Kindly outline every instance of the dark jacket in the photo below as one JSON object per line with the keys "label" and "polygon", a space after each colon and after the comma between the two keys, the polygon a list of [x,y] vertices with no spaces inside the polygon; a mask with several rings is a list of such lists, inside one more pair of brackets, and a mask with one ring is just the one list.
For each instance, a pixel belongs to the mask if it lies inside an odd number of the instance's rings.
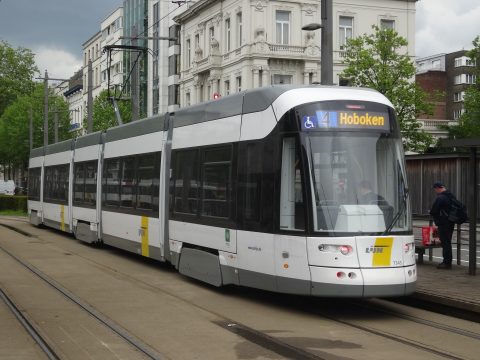
{"label": "dark jacket", "polygon": [[436,226],[446,225],[452,223],[448,220],[448,216],[450,212],[451,206],[451,199],[454,195],[448,190],[446,190],[441,193],[437,194],[437,196],[434,202],[430,211],[430,214],[433,218]]}

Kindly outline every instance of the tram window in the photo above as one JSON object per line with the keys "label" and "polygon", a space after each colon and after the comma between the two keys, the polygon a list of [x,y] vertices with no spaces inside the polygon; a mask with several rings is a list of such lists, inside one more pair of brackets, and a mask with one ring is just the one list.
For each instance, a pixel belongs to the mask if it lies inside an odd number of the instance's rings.
{"label": "tram window", "polygon": [[84,164],[82,163],[76,163],[75,166],[74,187],[74,202],[82,202],[84,201],[85,179],[85,171]]}
{"label": "tram window", "polygon": [[135,157],[123,158],[122,165],[121,193],[120,198],[120,206],[124,207],[135,208],[136,206],[136,195],[135,162]]}
{"label": "tram window", "polygon": [[283,230],[305,230],[305,215],[303,197],[302,180],[302,176],[300,168],[301,164],[296,147],[295,138],[285,138],[283,141],[281,178],[280,201],[280,228]]}
{"label": "tram window", "polygon": [[105,184],[106,184],[104,193],[105,195],[105,205],[110,206],[118,206],[120,198],[119,194],[120,190],[119,182],[120,168],[120,159],[111,159],[106,162],[105,169]]}
{"label": "tram window", "polygon": [[84,192],[84,200],[86,204],[91,205],[96,205],[96,197],[97,191],[96,193],[97,173],[97,161],[86,162],[84,166],[85,168],[85,175],[84,179],[85,183]]}
{"label": "tram window", "polygon": [[[137,180],[138,188],[138,203],[137,207],[143,209],[151,210],[153,203],[153,193],[154,187],[153,185],[155,169],[155,154],[149,154],[147,155],[143,155],[138,158]],[[158,193],[157,195],[157,200],[158,198]],[[157,201],[157,206],[158,204],[158,199]]]}
{"label": "tram window", "polygon": [[97,161],[91,161],[85,162],[75,163],[74,170],[74,200],[73,198],[74,205],[80,206],[84,205],[95,206],[96,202]]}
{"label": "tram window", "polygon": [[37,168],[30,168],[29,170],[28,177],[29,175],[28,182],[28,199],[31,200],[39,201],[40,199],[40,186],[41,168],[39,167]]}
{"label": "tram window", "polygon": [[174,203],[174,211],[178,213],[195,214],[197,213],[198,203],[198,191],[199,187],[198,166],[198,150],[188,150],[186,151],[180,151],[176,153],[175,160],[174,174],[175,188],[174,192],[175,196]]}
{"label": "tram window", "polygon": [[202,166],[203,170],[202,199],[202,215],[205,216],[226,218],[230,218],[230,207],[231,181],[230,177],[231,165],[231,147],[220,147],[222,148],[208,149],[204,150],[204,160]]}
{"label": "tram window", "polygon": [[246,152],[246,171],[245,194],[245,209],[244,207],[245,220],[254,221],[260,221],[260,214],[261,190],[262,170],[261,166],[262,162],[262,158],[261,143],[251,143],[247,145]]}
{"label": "tram window", "polygon": [[55,166],[50,166],[45,168],[45,179],[44,194],[44,198],[46,202],[60,203],[66,203],[68,198],[68,191],[69,169],[69,165],[57,165]]}

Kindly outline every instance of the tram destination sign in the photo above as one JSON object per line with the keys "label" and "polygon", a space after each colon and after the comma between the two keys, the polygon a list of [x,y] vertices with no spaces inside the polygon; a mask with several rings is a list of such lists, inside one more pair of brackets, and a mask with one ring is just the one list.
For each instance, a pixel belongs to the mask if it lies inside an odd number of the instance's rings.
{"label": "tram destination sign", "polygon": [[385,132],[390,132],[390,126],[389,117],[388,113],[364,111],[317,111],[313,114],[309,115],[304,115],[301,120],[301,127],[302,131],[317,131],[340,130],[375,130]]}

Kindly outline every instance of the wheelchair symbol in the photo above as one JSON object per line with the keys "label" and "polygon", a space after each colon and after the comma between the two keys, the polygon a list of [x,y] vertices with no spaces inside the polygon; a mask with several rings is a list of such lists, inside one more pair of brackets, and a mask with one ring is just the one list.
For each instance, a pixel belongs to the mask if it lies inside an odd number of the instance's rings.
{"label": "wheelchair symbol", "polygon": [[310,116],[305,116],[304,119],[304,125],[305,129],[310,129],[315,127],[315,126],[311,119],[310,120]]}

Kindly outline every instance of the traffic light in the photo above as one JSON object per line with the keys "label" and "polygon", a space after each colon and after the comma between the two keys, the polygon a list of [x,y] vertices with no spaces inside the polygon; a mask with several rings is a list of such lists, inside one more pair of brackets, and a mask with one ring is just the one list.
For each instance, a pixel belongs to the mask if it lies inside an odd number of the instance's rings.
{"label": "traffic light", "polygon": [[216,93],[213,93],[213,99],[216,100],[220,98],[221,96],[218,92],[214,92]]}

